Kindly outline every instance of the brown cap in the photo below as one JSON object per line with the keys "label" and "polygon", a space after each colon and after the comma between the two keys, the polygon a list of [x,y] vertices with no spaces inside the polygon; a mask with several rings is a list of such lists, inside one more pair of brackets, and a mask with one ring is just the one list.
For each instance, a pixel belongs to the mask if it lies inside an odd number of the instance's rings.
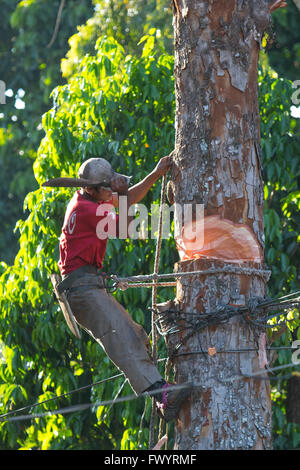
{"label": "brown cap", "polygon": [[124,177],[128,179],[128,184],[131,177],[126,176],[115,172],[112,167],[108,161],[102,158],[90,158],[81,165],[78,172],[78,178],[74,178],[62,177],[52,179],[47,181],[42,184],[43,187],[76,187],[99,186],[110,187],[110,185],[112,178],[119,175]]}

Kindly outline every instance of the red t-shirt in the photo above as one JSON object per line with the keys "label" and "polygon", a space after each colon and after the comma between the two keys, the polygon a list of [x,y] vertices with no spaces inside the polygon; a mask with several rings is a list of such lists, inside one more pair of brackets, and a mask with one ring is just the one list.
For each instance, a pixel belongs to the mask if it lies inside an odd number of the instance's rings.
{"label": "red t-shirt", "polygon": [[[68,274],[80,267],[89,264],[102,268],[107,243],[108,233],[112,236],[116,236],[116,222],[118,218],[115,213],[112,203],[112,200],[108,202],[94,202],[86,199],[77,191],[69,203],[66,212],[60,240],[60,257],[58,265],[62,275]],[[108,223],[111,223],[110,228],[110,232],[108,229]]]}

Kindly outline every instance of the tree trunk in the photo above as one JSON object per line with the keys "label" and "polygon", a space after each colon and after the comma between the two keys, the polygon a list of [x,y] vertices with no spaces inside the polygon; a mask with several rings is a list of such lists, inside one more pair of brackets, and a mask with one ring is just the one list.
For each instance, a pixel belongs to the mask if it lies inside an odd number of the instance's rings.
{"label": "tree trunk", "polygon": [[[260,127],[257,86],[257,71],[260,43],[264,31],[269,26],[270,16],[267,0],[173,0],[175,44],[176,137],[176,154],[168,194],[176,204],[203,203],[205,216],[217,215],[234,223],[247,225],[263,251],[264,243],[263,209],[264,204],[260,154]],[[221,325],[209,326],[192,335],[180,348],[172,360],[178,383],[189,381],[197,384],[190,399],[182,408],[176,428],[176,449],[271,449],[271,408],[269,380],[233,378],[242,374],[250,374],[259,370],[258,339],[262,332],[240,316],[232,318]],[[250,297],[265,295],[265,279],[259,276],[234,273],[217,273],[186,278],[178,282],[176,300],[179,320],[187,317],[182,312],[208,313],[223,304],[243,305]],[[225,267],[231,262],[209,258],[181,260],[176,267],[176,271],[191,271]],[[184,330],[176,335],[170,335],[167,340],[169,351],[186,335]],[[246,353],[220,353],[223,350],[244,348],[257,349]],[[257,265],[249,261],[242,266],[262,269],[264,264]],[[206,351],[214,347],[217,353],[210,356]],[[191,354],[200,350],[204,353]]]}
{"label": "tree trunk", "polygon": [[289,378],[288,385],[286,403],[286,415],[288,423],[294,423],[300,426],[300,405],[299,401],[300,391],[300,378],[296,376]]}

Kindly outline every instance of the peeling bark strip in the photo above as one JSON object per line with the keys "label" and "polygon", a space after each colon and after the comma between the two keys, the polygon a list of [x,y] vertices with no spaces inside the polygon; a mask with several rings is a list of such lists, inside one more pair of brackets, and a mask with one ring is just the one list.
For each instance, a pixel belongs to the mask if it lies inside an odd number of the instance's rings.
{"label": "peeling bark strip", "polygon": [[[218,215],[233,222],[249,225],[263,249],[264,245],[263,224],[263,185],[260,168],[260,127],[257,90],[257,66],[262,34],[269,25],[270,17],[267,0],[174,0],[173,17],[175,45],[176,141],[176,153],[169,191],[176,203],[204,203],[205,215]],[[182,352],[213,348],[217,350],[257,347],[257,352],[247,354],[183,356],[174,360],[177,381],[191,381],[202,385],[193,394],[191,400],[182,409],[177,428],[176,449],[269,449],[271,445],[271,411],[269,381],[248,379],[243,381],[227,382],[230,377],[259,370],[258,338],[261,331],[257,331],[246,322],[233,319],[222,326],[210,327],[192,337],[184,346]],[[232,274],[195,277],[178,283],[177,298],[182,311],[208,312],[222,303],[243,304],[249,297],[265,295],[265,285],[261,279]],[[177,271],[191,271],[223,266],[225,262],[199,259],[178,262]]]}

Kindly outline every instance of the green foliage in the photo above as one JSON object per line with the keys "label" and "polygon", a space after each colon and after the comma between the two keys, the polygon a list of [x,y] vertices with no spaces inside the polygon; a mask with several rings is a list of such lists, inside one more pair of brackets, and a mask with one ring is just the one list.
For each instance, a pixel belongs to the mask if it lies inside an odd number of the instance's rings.
{"label": "green foliage", "polygon": [[274,387],[271,394],[273,403],[273,418],[274,440],[274,449],[279,450],[294,450],[299,449],[300,445],[300,425],[293,423],[287,422],[285,410],[286,394],[286,389],[287,385],[285,381],[283,388],[278,390],[278,388]]}
{"label": "green foliage", "polygon": [[265,198],[266,204],[265,211],[266,261],[272,270],[272,278],[269,284],[272,295],[297,289],[299,284],[297,278],[300,268],[299,262],[300,192],[299,184],[300,180],[300,165],[299,138],[297,120],[291,116],[290,109],[292,104],[291,99],[294,90],[290,81],[273,76],[269,73],[265,73],[261,71],[259,75],[261,130],[261,143],[263,155],[263,165],[265,180]]}
{"label": "green foliage", "polygon": [[300,75],[300,44],[298,27],[300,16],[300,12],[293,0],[287,3],[289,4],[286,8],[278,10],[273,14],[274,32],[273,44],[268,53],[270,60],[270,65],[277,71],[280,76],[293,80],[298,80]]}
{"label": "green foliage", "polygon": [[[174,139],[173,58],[155,48],[155,30],[151,35],[143,38],[144,52],[140,58],[126,55],[123,49],[114,39],[102,37],[96,43],[96,56],[87,56],[82,60],[78,72],[72,76],[66,85],[57,87],[53,92],[54,106],[42,118],[45,135],[41,142],[34,165],[34,173],[39,184],[46,179],[60,175],[74,175],[82,161],[93,155],[101,155],[110,160],[116,170],[132,175],[137,182],[150,171],[158,159],[172,150]],[[66,205],[72,194],[71,189],[55,190],[42,188],[28,194],[24,204],[30,215],[26,220],[18,222],[20,249],[12,267],[3,266],[1,281],[1,313],[0,330],[5,360],[1,366],[2,412],[59,394],[115,374],[115,368],[97,344],[84,332],[81,342],[71,335],[52,296],[49,274],[57,270],[58,242]],[[144,406],[143,399],[128,403],[116,405],[109,410],[90,410],[63,416],[54,416],[50,419],[40,418],[24,423],[1,423],[1,441],[4,448],[89,449],[131,448],[137,445],[136,436]],[[134,241],[110,240],[104,270],[122,275],[153,272],[155,241]],[[32,411],[37,412],[78,403],[111,399],[118,391],[123,379],[119,379],[60,400],[40,405]],[[150,321],[151,292],[145,288],[143,293],[133,289],[116,293],[118,300],[127,306],[135,321],[149,325]],[[167,271],[178,258],[172,242],[162,251],[161,268]],[[159,199],[160,188],[157,184],[147,202]],[[169,297],[169,289],[162,289],[160,293],[163,301]],[[142,447],[147,445],[147,433],[143,432],[140,438]],[[124,393],[133,393],[127,384]],[[149,408],[144,420],[149,421]]]}

